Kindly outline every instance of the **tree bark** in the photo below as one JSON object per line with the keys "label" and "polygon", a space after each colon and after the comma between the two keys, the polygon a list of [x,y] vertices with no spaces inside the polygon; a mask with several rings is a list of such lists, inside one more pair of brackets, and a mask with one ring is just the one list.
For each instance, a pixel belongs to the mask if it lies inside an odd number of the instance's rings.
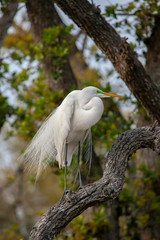
{"label": "tree bark", "polygon": [[160,122],[160,90],[147,73],[137,58],[136,54],[131,50],[125,38],[121,39],[120,37],[112,27],[105,19],[101,16],[99,8],[85,0],[54,0],[55,3],[76,23],[82,30],[88,34],[99,48],[107,57],[113,64],[115,68],[120,75],[123,80],[139,102],[143,105],[146,110],[152,117]]}
{"label": "tree bark", "polygon": [[11,25],[14,17],[17,11],[18,7],[18,6],[19,1],[17,0],[11,0],[13,1],[8,1],[8,5],[6,9],[4,10],[3,15],[0,19],[0,48],[2,47],[3,41],[7,33],[8,29]]}
{"label": "tree bark", "polygon": [[[29,19],[31,23],[31,28],[32,30],[35,43],[37,43],[41,40],[43,32],[44,29],[49,28],[55,26],[59,26],[63,23],[62,22],[57,13],[53,3],[52,0],[49,0],[45,2],[42,0],[31,0],[33,1],[28,0],[26,3],[27,11]],[[65,58],[65,62],[62,67],[62,71],[61,78],[59,81],[55,81],[55,80],[52,75],[52,70],[56,68],[55,67],[54,64],[52,60],[49,56],[45,55],[43,61],[42,59],[42,63],[46,79],[48,84],[51,89],[58,90],[56,91],[62,90],[67,92],[70,91],[73,86],[77,87],[77,82],[71,68],[68,57]]]}
{"label": "tree bark", "polygon": [[50,240],[54,238],[71,220],[83,212],[85,209],[98,203],[106,202],[106,201],[117,198],[121,191],[122,187],[124,183],[125,172],[128,161],[133,153],[137,150],[141,148],[150,148],[160,154],[160,128],[146,127],[141,128],[127,131],[118,136],[118,137],[114,142],[108,154],[106,161],[105,168],[103,173],[103,177],[99,180],[91,184],[86,185],[83,189],[80,189],[75,192],[69,191],[65,196],[62,202],[59,202],[48,210],[36,224],[33,228],[30,235],[29,240]]}

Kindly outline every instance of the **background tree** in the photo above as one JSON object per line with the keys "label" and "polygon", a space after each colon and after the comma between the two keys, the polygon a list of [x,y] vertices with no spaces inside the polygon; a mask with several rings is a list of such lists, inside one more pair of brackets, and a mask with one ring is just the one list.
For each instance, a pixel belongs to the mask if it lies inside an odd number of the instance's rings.
{"label": "background tree", "polygon": [[[14,152],[21,141],[29,141],[46,116],[61,102],[67,91],[75,88],[77,84],[81,87],[88,85],[100,86],[100,82],[96,81],[102,76],[100,71],[90,70],[85,60],[87,41],[86,33],[92,38],[103,54],[93,45],[90,49],[90,54],[95,55],[95,59],[104,66],[109,63],[106,58],[110,60],[124,82],[139,101],[139,104],[130,95],[126,96],[126,101],[134,103],[137,114],[132,115],[132,121],[123,118],[124,114],[120,104],[110,101],[105,102],[106,111],[101,122],[93,128],[94,144],[95,150],[93,156],[94,166],[92,170],[92,182],[100,177],[102,173],[102,165],[106,165],[102,178],[91,185],[86,186],[87,191],[79,191],[75,194],[70,193],[60,207],[56,206],[50,209],[37,224],[31,234],[30,239],[49,239],[56,235],[66,224],[83,211],[96,203],[106,202],[105,204],[88,211],[74,220],[66,231],[69,235],[60,235],[60,239],[139,239],[152,238],[159,239],[159,213],[160,209],[158,185],[159,181],[159,161],[157,155],[147,160],[146,154],[139,153],[139,158],[133,154],[135,159],[143,158],[139,167],[134,159],[128,166],[125,183],[120,196],[113,204],[108,204],[107,200],[116,198],[120,193],[124,180],[124,174],[128,158],[138,149],[147,147],[159,153],[159,128],[152,127],[132,130],[121,135],[113,145],[108,155],[106,164],[104,158],[104,151],[108,151],[117,135],[129,129],[136,124],[139,118],[139,126],[148,125],[148,116],[155,120],[160,121],[160,91],[157,84],[159,77],[158,69],[159,53],[158,42],[159,37],[158,28],[159,5],[157,1],[146,1],[141,4],[132,2],[122,6],[118,5],[106,7],[104,15],[119,30],[123,29],[123,35],[129,36],[135,34],[137,42],[133,41],[128,44],[126,39],[120,37],[101,15],[99,7],[84,1],[55,1],[66,14],[84,31],[85,35],[80,31],[72,37],[72,28],[63,25],[57,13],[52,1],[43,2],[34,0],[25,2],[31,28],[22,26],[28,21],[24,15],[20,25],[14,22],[14,30],[6,36],[3,45],[1,65],[2,101],[2,125],[5,120],[9,121],[11,126],[9,133],[9,140]],[[57,192],[57,186],[59,179],[56,174],[62,176],[56,166],[51,165],[52,174],[41,179],[36,186],[36,193],[33,185],[34,179],[31,175],[29,181],[23,174],[23,167],[17,161],[11,162],[19,168],[16,172],[9,167],[4,175],[1,188],[3,207],[1,211],[1,239],[19,239],[28,234],[33,224],[37,219],[37,213],[43,213],[42,209],[46,209],[49,205],[53,204],[53,192]],[[139,52],[138,46],[142,46],[141,54],[145,51],[142,59],[146,58],[146,72],[138,60],[133,48]],[[11,104],[10,95],[5,92],[6,85],[14,95],[15,104]],[[104,90],[111,91],[112,81],[103,83]],[[76,47],[77,39],[83,39],[80,50]],[[12,2],[2,1],[3,6],[7,9]],[[111,68],[106,75],[113,78],[113,72]],[[11,213],[4,219],[6,209]],[[61,192],[55,197],[55,202],[60,198]],[[150,162],[154,162],[153,169],[150,168]],[[7,12],[3,11],[2,19]],[[117,83],[121,80],[117,76]],[[147,115],[142,107],[147,110]],[[137,115],[143,114],[143,118]],[[24,177],[24,184],[21,183]],[[55,186],[49,183],[54,182]],[[12,119],[8,117],[12,114]],[[133,179],[129,179],[132,174]]]}

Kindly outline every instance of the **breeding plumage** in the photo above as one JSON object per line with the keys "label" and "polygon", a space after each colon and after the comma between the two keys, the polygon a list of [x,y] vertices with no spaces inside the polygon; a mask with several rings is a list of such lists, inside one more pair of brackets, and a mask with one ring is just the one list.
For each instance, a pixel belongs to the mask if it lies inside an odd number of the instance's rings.
{"label": "breeding plumage", "polygon": [[104,107],[101,98],[108,97],[121,97],[121,96],[105,93],[99,89],[95,87],[90,87],[85,88],[81,90],[76,90],[69,93],[58,108],[48,117],[39,130],[24,153],[24,157],[28,164],[29,168],[37,171],[37,178],[44,167],[45,167],[49,159],[54,159],[58,161],[60,168],[66,165],[69,166],[72,160],[72,155],[77,151],[79,143],[81,146],[88,135],[91,127],[97,123],[100,119],[103,113]]}

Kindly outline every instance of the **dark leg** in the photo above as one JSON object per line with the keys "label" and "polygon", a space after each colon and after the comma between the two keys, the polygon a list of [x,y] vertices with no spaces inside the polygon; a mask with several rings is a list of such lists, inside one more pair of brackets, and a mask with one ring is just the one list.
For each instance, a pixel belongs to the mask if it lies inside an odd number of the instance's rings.
{"label": "dark leg", "polygon": [[64,181],[65,179],[64,188],[64,193],[67,189],[66,177],[67,173],[67,155],[68,147],[68,143],[66,143],[66,147],[65,158],[65,177]]}
{"label": "dark leg", "polygon": [[67,190],[66,176],[67,174],[67,155],[68,147],[68,143],[66,143],[66,147],[65,156],[65,171],[64,184],[64,190],[61,200],[60,201],[61,203],[63,199],[65,194],[66,194]]}
{"label": "dark leg", "polygon": [[82,182],[80,168],[80,142],[79,140],[78,147],[78,160],[77,158],[78,166],[78,171],[80,184],[79,188],[82,188],[83,187]]}

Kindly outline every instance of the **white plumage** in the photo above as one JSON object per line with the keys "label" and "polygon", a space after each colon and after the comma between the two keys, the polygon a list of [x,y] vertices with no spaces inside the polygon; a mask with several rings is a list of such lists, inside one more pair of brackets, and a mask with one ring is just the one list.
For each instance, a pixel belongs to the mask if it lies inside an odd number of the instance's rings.
{"label": "white plumage", "polygon": [[89,133],[91,127],[97,123],[100,119],[102,115],[104,109],[102,100],[99,98],[106,97],[121,97],[121,96],[105,93],[97,88],[93,87],[87,87],[81,90],[75,90],[68,94],[61,104],[46,120],[42,125],[37,133],[24,153],[24,157],[30,170],[35,170],[37,173],[37,178],[44,167],[45,167],[49,159],[54,159],[58,161],[60,168],[64,166],[65,162],[66,143],[68,143],[67,160],[67,165],[69,166],[71,162],[73,154],[77,151],[78,143],[82,144]]}

